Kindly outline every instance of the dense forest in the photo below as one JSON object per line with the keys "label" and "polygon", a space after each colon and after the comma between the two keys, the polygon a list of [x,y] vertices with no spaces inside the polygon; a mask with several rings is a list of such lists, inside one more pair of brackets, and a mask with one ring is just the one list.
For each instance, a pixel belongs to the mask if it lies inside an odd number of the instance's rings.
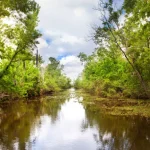
{"label": "dense forest", "polygon": [[103,97],[117,98],[118,97],[141,98],[150,99],[150,0],[125,0],[123,4],[120,8],[115,5],[112,0],[104,1],[100,0],[99,5],[96,9],[100,14],[100,24],[93,27],[94,31],[92,38],[97,45],[95,52],[91,56],[87,56],[85,53],[80,53],[79,56],[85,67],[83,72],[74,83],[74,87],[84,89],[87,91]]}
{"label": "dense forest", "polygon": [[11,98],[11,99],[19,97],[27,97],[36,96],[46,92],[56,91],[68,88],[70,87],[70,80],[63,73],[63,67],[57,59],[50,57],[49,60],[49,64],[45,67],[41,67],[43,62],[42,58],[38,53],[37,47],[38,43],[38,39],[42,34],[37,30],[38,22],[38,16],[40,8],[38,4],[33,0],[13,0],[13,4],[11,0],[0,0],[0,33],[1,31],[0,38],[0,99],[5,98]]}
{"label": "dense forest", "polygon": [[[93,27],[94,31],[91,37],[97,46],[92,55],[88,56],[82,52],[78,56],[85,67],[82,73],[76,80],[74,84],[74,88],[81,88],[87,91],[103,97],[120,97],[141,98],[150,99],[150,0],[125,0],[121,7],[115,5],[115,3],[111,0],[106,1],[100,0],[98,6],[95,11],[98,11],[101,17],[100,20],[100,24]],[[46,67],[42,67],[44,62],[38,52],[37,46],[38,44],[38,38],[42,36],[40,32],[37,28],[38,24],[38,15],[41,7],[33,0],[15,0],[12,4],[11,0],[0,0],[0,32],[1,30],[0,39],[0,99],[6,97],[16,98],[17,97],[29,97],[39,95],[46,92],[57,91],[71,87],[71,80],[66,77],[63,73],[63,67],[57,59],[52,57],[49,58],[49,63]]]}

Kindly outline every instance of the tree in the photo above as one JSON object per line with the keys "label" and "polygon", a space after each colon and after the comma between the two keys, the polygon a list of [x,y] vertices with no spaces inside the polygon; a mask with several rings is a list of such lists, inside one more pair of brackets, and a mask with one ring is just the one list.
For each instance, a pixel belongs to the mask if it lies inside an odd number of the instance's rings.
{"label": "tree", "polygon": [[63,72],[63,65],[60,64],[60,60],[59,62],[56,58],[50,57],[49,59],[50,63],[47,65],[44,76],[44,80],[46,87],[46,89],[53,91],[61,90],[62,89],[67,89],[71,87],[71,80],[64,75]]}
{"label": "tree", "polygon": [[[5,64],[3,69],[0,72],[0,79],[6,74],[9,68],[12,64],[17,58],[17,56],[21,53],[32,53],[34,47],[37,43],[36,39],[41,35],[37,29],[36,28],[38,19],[39,7],[34,1],[26,0],[25,2],[21,3],[17,1],[14,2],[16,3],[10,3],[12,2],[8,0],[6,1],[1,1],[2,6],[4,7],[2,9],[12,13],[12,15],[9,14],[9,17],[14,19],[15,25],[15,26],[4,24],[6,23],[1,24],[1,26],[0,28],[2,32],[0,39],[1,46],[1,59],[7,59],[7,63]],[[5,45],[6,41],[11,44],[6,45],[6,43]],[[15,10],[17,11],[17,15],[13,15],[15,14]],[[3,19],[1,19],[1,22],[3,22]],[[10,10],[8,11],[8,7]],[[23,7],[27,6],[26,7],[26,8]],[[22,14],[23,12],[24,14],[24,15]]]}
{"label": "tree", "polygon": [[[7,1],[0,0],[0,11],[1,9],[0,18],[0,29],[1,33],[0,38],[0,79],[1,86],[0,87],[0,93],[7,93],[11,95],[20,96],[28,96],[31,90],[34,94],[33,89],[33,87],[35,92],[36,91],[37,83],[37,79],[40,76],[39,71],[35,66],[34,63],[34,54],[33,52],[36,45],[37,43],[38,45],[37,39],[41,36],[40,32],[36,29],[38,22],[38,15],[40,7],[39,6],[34,0],[16,0],[12,2],[11,0],[5,0]],[[12,22],[11,23],[7,22],[7,21],[11,20]]]}
{"label": "tree", "polygon": [[[112,0],[105,1],[101,0],[99,2],[99,8],[97,9],[100,13],[101,17],[100,21],[101,21],[100,25],[94,26],[94,33],[93,38],[98,47],[95,51],[91,56],[85,56],[83,53],[79,54],[80,59],[85,62],[85,67],[81,76],[80,81],[78,78],[75,85],[79,85],[80,87],[104,97],[120,96],[124,96],[136,98],[150,98],[150,56],[150,27],[149,23],[150,13],[150,1],[146,1],[138,0],[140,1],[132,0],[133,1],[125,0],[121,8],[117,9],[115,5]],[[121,23],[120,19],[124,18],[124,22]],[[132,9],[129,8],[132,3]]]}
{"label": "tree", "polygon": [[[124,7],[123,8],[127,10],[127,21],[125,22],[123,27],[120,25],[119,20],[122,15],[124,15],[124,12],[122,8],[121,9],[117,9],[115,8],[112,0],[107,1],[109,2],[105,2],[102,0],[100,0],[99,7],[98,9],[101,14],[102,18],[101,17],[102,25],[103,26],[98,26],[95,30],[95,34],[94,36],[95,42],[101,45],[101,46],[104,45],[104,47],[108,47],[107,44],[110,45],[110,41],[116,44],[116,48],[120,50],[124,57],[131,67],[138,79],[140,84],[144,91],[146,95],[150,98],[149,86],[147,84],[143,74],[143,70],[138,69],[141,68],[139,63],[136,63],[138,60],[136,62],[133,60],[138,59],[138,57],[134,58],[128,53],[135,44],[136,42],[131,43],[129,40],[133,34],[139,32],[142,28],[139,29],[137,22],[141,24],[141,18],[143,21],[150,16],[149,10],[150,6],[150,2],[148,1],[137,1],[133,0],[133,1],[129,3],[130,2],[126,0],[124,3]],[[130,4],[134,4],[133,6],[132,15],[130,18],[128,13],[132,11],[128,9]],[[142,42],[149,45],[149,36],[148,33],[146,39],[148,40],[144,42],[142,38]],[[146,23],[144,28],[148,28],[148,23]],[[135,30],[131,30],[131,25],[133,29]],[[135,56],[135,54],[137,52],[133,52]],[[148,32],[148,31],[149,30],[145,31]],[[142,51],[139,52],[142,53]],[[138,18],[137,16],[138,13]]]}

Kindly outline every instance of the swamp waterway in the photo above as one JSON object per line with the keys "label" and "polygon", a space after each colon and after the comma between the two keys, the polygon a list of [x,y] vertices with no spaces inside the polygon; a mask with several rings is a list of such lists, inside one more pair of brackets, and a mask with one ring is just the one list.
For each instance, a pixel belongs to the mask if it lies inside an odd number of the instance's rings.
{"label": "swamp waterway", "polygon": [[95,109],[93,104],[89,105],[81,102],[85,99],[88,98],[92,99],[93,97],[81,92],[76,91],[73,89],[69,89],[71,90],[48,96],[44,97],[39,100],[30,101],[26,102],[20,101],[12,103],[6,104],[5,103],[0,105],[0,149],[3,150],[150,150],[150,120],[138,117],[121,117],[106,115]]}

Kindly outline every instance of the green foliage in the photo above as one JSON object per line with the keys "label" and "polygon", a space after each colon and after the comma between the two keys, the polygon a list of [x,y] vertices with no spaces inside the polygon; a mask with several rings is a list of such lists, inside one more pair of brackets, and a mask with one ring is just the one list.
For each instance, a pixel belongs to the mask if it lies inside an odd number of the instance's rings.
{"label": "green foliage", "polygon": [[[125,0],[122,8],[116,10],[112,1],[104,3],[100,0],[100,7],[99,11],[102,17],[102,25],[98,26],[95,30],[94,41],[100,46],[93,55],[86,59],[85,68],[80,79],[75,80],[75,87],[83,88],[91,92],[104,97],[121,96],[141,98],[150,98],[150,50],[150,27],[149,22],[150,12],[149,14],[150,6],[150,1],[141,1],[143,0],[135,1],[131,1]],[[126,16],[125,21],[123,25],[121,25],[119,19],[124,15]],[[129,9],[131,4],[133,9]]]}
{"label": "green foliage", "polygon": [[49,58],[50,63],[47,66],[45,70],[44,77],[44,85],[46,92],[47,90],[50,91],[58,91],[63,89],[67,89],[71,87],[71,80],[65,76],[62,72],[63,67],[60,63],[59,61],[52,57]]}
{"label": "green foliage", "polygon": [[[33,51],[37,42],[37,37],[38,39],[41,35],[37,29],[36,29],[38,21],[39,6],[38,5],[34,0],[30,0],[20,1],[16,0],[12,2],[11,0],[7,0],[5,1],[1,0],[0,3],[0,11],[1,9],[0,18],[0,29],[1,33],[0,38],[0,94],[3,93],[9,94],[10,98],[17,97],[27,97],[29,96],[31,91],[36,93],[36,89],[38,86],[38,79],[40,75],[39,70],[39,69],[35,67],[34,62],[35,61]],[[12,20],[11,24],[5,22],[4,20]]]}
{"label": "green foliage", "polygon": [[14,1],[10,0],[0,0],[0,17],[10,16],[8,15],[10,15],[12,11],[17,11],[19,13],[29,14],[31,12],[38,9],[36,8],[39,7],[37,3],[33,0],[12,0]]}
{"label": "green foliage", "polygon": [[[50,58],[51,63],[47,66],[46,71],[44,75],[44,80],[43,77],[43,71],[41,65],[43,62],[42,57],[37,53],[35,57],[34,51],[38,42],[37,40],[41,35],[37,29],[38,22],[39,6],[34,0],[14,0],[12,3],[12,0],[0,0],[0,32],[1,30],[0,38],[0,98],[3,98],[3,95],[8,95],[12,99],[15,97],[28,97],[35,96],[41,94],[42,89],[48,91],[56,91],[61,89],[70,88],[70,80],[66,76],[62,75],[61,70],[62,72],[62,67],[59,62],[54,58]],[[7,23],[10,19],[12,22],[11,24]]]}
{"label": "green foliage", "polygon": [[7,92],[7,94],[18,96],[22,96],[22,97],[26,96],[27,98],[29,90],[35,90],[34,87],[37,81],[36,79],[39,75],[39,71],[38,68],[35,67],[32,62],[26,62],[26,69],[24,69],[23,64],[23,62],[15,62],[9,69],[9,73],[3,77],[0,81],[0,86],[1,92]]}
{"label": "green foliage", "polygon": [[137,1],[138,0],[125,0],[124,3],[123,7],[126,11],[128,13],[132,12],[132,11],[134,8]]}

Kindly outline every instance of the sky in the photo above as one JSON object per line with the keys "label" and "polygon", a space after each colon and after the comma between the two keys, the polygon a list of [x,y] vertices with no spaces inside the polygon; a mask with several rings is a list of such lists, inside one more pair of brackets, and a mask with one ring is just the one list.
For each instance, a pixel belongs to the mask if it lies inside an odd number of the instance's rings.
{"label": "sky", "polygon": [[[39,15],[39,24],[38,28],[43,35],[39,40],[40,44],[38,46],[39,52],[42,57],[47,65],[49,57],[54,57],[59,60],[64,66],[64,72],[67,76],[73,80],[82,72],[83,68],[80,61],[78,57],[77,57],[80,52],[84,52],[85,54],[89,55],[95,50],[96,46],[92,40],[89,40],[92,33],[92,26],[95,24],[100,24],[99,19],[100,17],[99,12],[94,9],[98,6],[98,0],[35,0],[41,7]],[[114,0],[117,6],[121,5],[123,0]]]}
{"label": "sky", "polygon": [[99,14],[98,12],[93,9],[94,8],[98,5],[98,0],[37,0],[35,1],[39,4],[41,8],[39,16],[39,24],[38,28],[41,32],[43,35],[39,40],[40,44],[38,46],[39,52],[42,56],[45,62],[45,64],[48,63],[48,58],[50,57],[54,57],[58,59],[64,66],[64,73],[73,80],[82,72],[83,68],[79,59],[77,56],[80,52],[83,52],[89,55],[93,52],[96,46],[95,45],[92,40],[89,40],[89,36],[91,35],[92,29],[92,25],[98,22]]}

